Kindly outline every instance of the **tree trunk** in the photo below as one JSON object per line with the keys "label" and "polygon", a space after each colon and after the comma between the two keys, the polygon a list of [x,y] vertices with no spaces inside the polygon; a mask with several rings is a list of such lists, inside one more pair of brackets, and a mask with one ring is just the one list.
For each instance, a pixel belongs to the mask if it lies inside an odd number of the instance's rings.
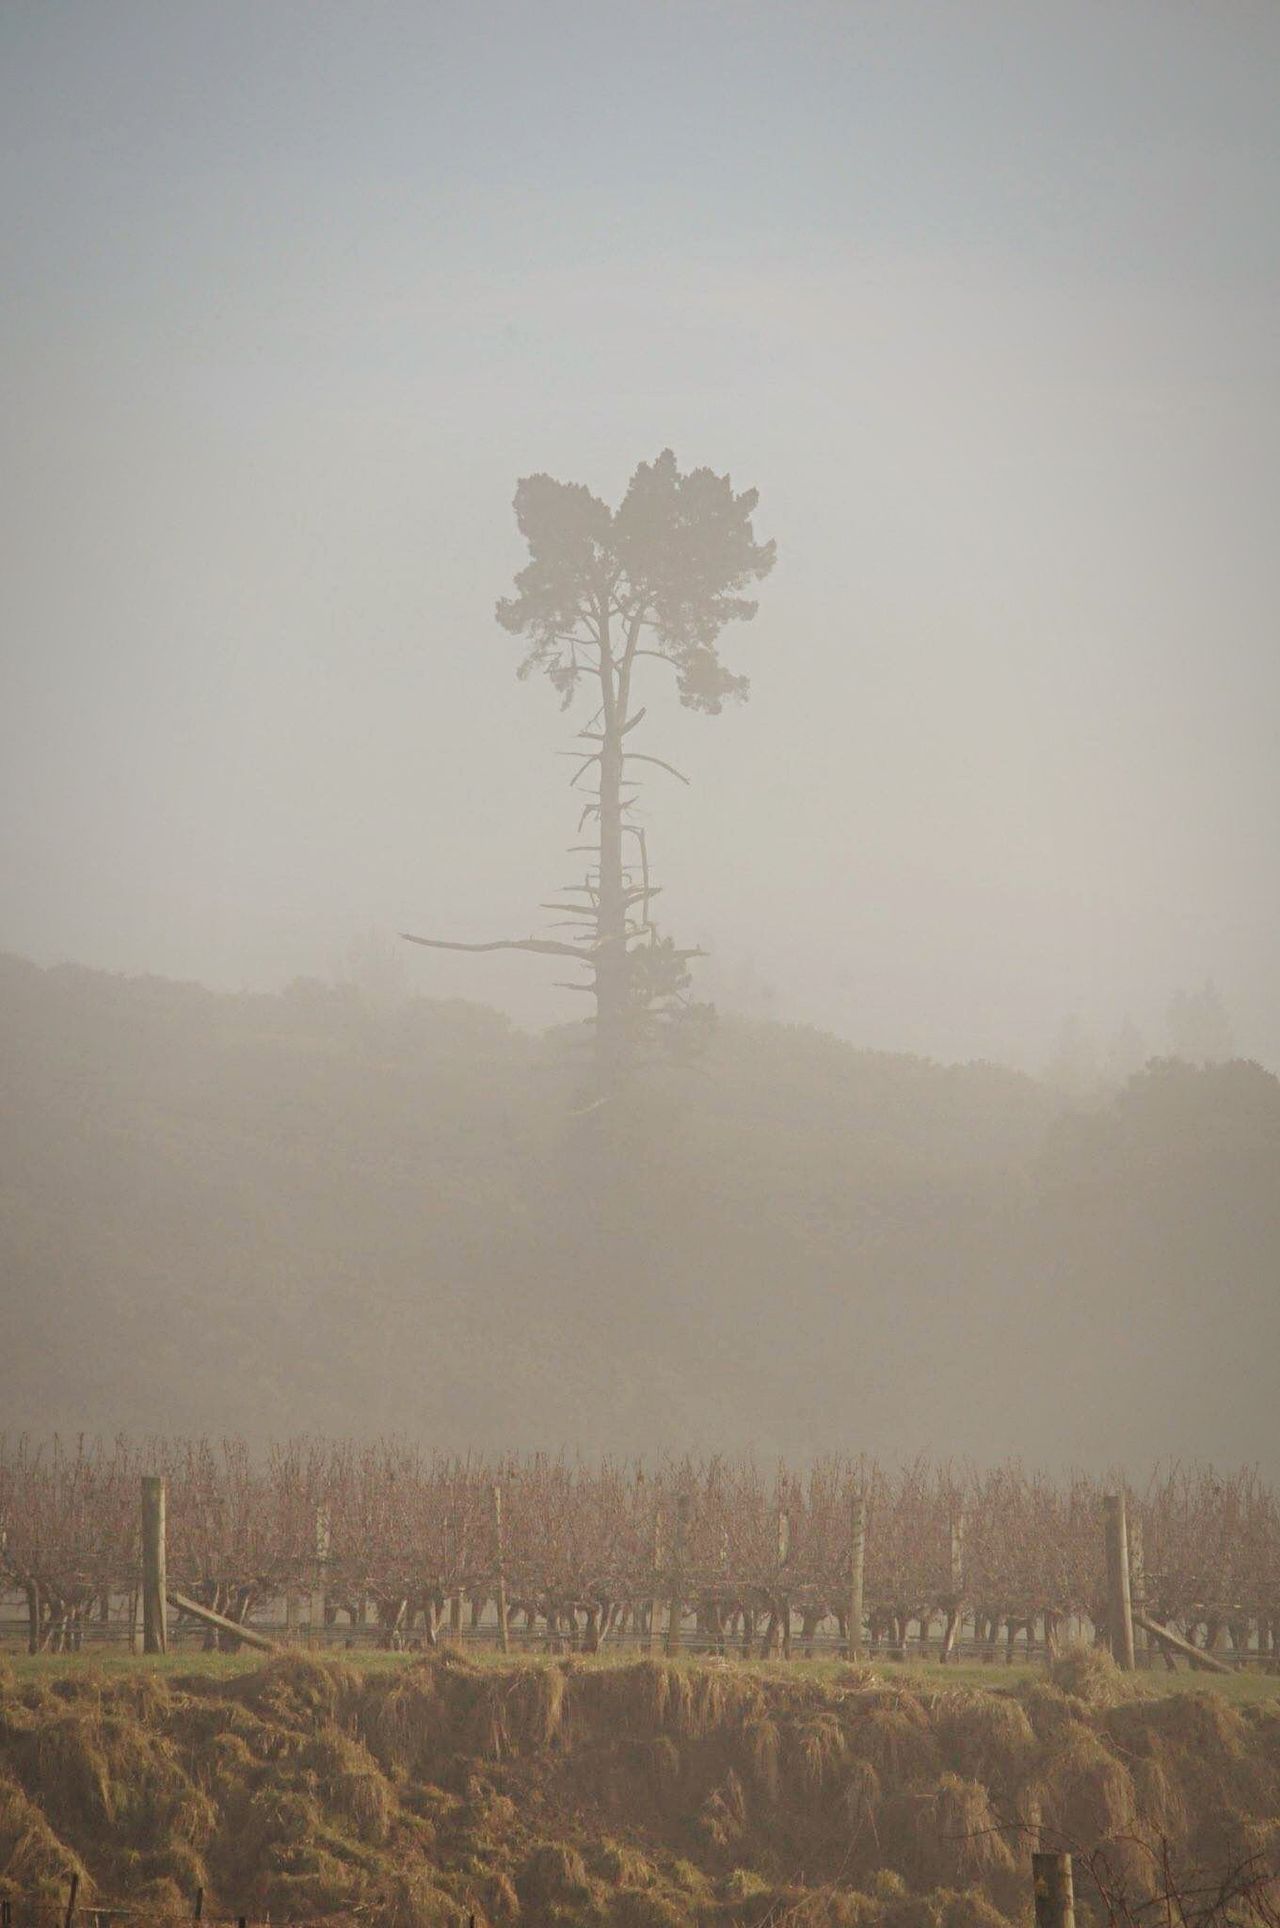
{"label": "tree trunk", "polygon": [[595,966],[597,1098],[614,1094],[623,1074],[627,1051],[628,1009],[628,972],[623,854],[622,791],[624,764],[623,745],[625,680],[613,664],[606,629],[601,651],[602,731],[599,768],[599,866]]}

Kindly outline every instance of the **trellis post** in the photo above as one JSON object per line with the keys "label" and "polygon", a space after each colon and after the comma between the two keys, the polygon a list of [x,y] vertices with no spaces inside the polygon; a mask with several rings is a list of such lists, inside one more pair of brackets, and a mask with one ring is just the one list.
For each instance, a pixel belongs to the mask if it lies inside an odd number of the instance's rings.
{"label": "trellis post", "polygon": [[647,1653],[652,1651],[657,1631],[659,1609],[658,1582],[665,1560],[661,1503],[655,1506],[653,1529],[652,1556],[653,1590],[647,1604],[642,1650]]}
{"label": "trellis post", "polygon": [[862,1628],[864,1613],[865,1546],[866,1538],[866,1501],[863,1492],[857,1492],[853,1497],[851,1507],[850,1560],[849,1573],[847,1655],[850,1660],[858,1660],[862,1651]]}
{"label": "trellis post", "polygon": [[1135,1657],[1125,1495],[1120,1492],[1107,1495],[1104,1500],[1104,1515],[1108,1592],[1108,1631],[1110,1648],[1117,1665],[1125,1671],[1134,1671]]}
{"label": "trellis post", "polygon": [[676,1495],[676,1516],[666,1643],[667,1655],[679,1654],[682,1642],[682,1619],[684,1584],[684,1568],[687,1527],[691,1498],[686,1491]]}
{"label": "trellis post", "polygon": [[163,1476],[143,1475],[141,1482],[141,1512],[143,1651],[148,1654],[163,1654],[167,1652],[166,1598],[167,1594],[166,1549],[166,1486]]}
{"label": "trellis post", "polygon": [[1135,1633],[1135,1662],[1145,1668],[1151,1666],[1152,1657],[1150,1637],[1141,1624],[1146,1612],[1145,1554],[1143,1523],[1141,1517],[1136,1517],[1128,1526],[1131,1609]]}
{"label": "trellis post", "polygon": [[503,1507],[501,1486],[495,1483],[491,1490],[491,1496],[495,1549],[495,1574],[497,1603],[499,1651],[504,1654],[509,1653],[509,1632],[503,1530]]}
{"label": "trellis post", "polygon": [[950,1517],[949,1596],[945,1629],[939,1658],[943,1664],[952,1658],[958,1641],[962,1616],[965,1581],[965,1516],[962,1509]]}

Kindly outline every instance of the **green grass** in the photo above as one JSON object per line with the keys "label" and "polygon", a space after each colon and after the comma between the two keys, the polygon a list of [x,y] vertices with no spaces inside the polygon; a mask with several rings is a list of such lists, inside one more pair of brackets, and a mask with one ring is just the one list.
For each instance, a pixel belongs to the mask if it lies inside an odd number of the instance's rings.
{"label": "green grass", "polygon": [[[1138,1671],[1133,1678],[1145,1689],[1164,1694],[1208,1689],[1218,1693],[1234,1704],[1262,1703],[1280,1697],[1280,1677],[1256,1671],[1220,1675],[1180,1670],[1172,1674],[1162,1667]],[[933,1689],[941,1686],[998,1689],[1044,1677],[1045,1669],[1035,1665],[991,1666],[975,1663],[942,1667],[936,1663],[891,1664],[877,1671],[908,1684],[915,1679]]]}
{"label": "green grass", "polygon": [[[95,1648],[76,1654],[28,1656],[24,1651],[0,1648],[0,1661],[21,1682],[94,1672],[108,1679],[149,1671],[173,1678],[196,1675],[217,1679],[231,1678],[262,1666],[269,1657],[248,1650],[232,1655],[185,1647],[163,1656],[139,1656],[116,1650]],[[1042,1666],[969,1663],[945,1666],[923,1661],[896,1662],[877,1658],[871,1665],[882,1680],[925,1690],[958,1689],[1006,1691],[1045,1676]],[[1143,1690],[1164,1693],[1210,1690],[1236,1705],[1264,1703],[1280,1698],[1280,1676],[1254,1671],[1220,1675],[1182,1670],[1172,1674],[1162,1667],[1139,1671],[1134,1678]],[[827,1684],[837,1681],[845,1662],[832,1658],[785,1661],[712,1660],[700,1655],[683,1655],[678,1664],[693,1668],[704,1666],[742,1668],[778,1678],[811,1679]],[[329,1657],[365,1671],[383,1671],[411,1665],[420,1655],[332,1647],[315,1650],[317,1658]],[[546,1653],[500,1655],[494,1646],[465,1646],[466,1658],[480,1665],[549,1664]],[[626,1646],[595,1656],[577,1656],[578,1665],[606,1667],[629,1663],[639,1657],[636,1647]]]}

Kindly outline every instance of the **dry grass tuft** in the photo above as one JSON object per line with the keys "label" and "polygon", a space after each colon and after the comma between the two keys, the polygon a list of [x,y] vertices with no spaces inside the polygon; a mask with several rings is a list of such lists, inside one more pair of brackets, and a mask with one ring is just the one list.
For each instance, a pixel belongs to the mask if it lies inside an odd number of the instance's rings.
{"label": "dry grass tuft", "polygon": [[1019,1692],[1017,1698],[1030,1723],[1037,1742],[1041,1748],[1056,1747],[1080,1729],[1083,1711],[1079,1703],[1046,1681],[1037,1681]]}
{"label": "dry grass tuft", "polygon": [[654,1863],[634,1846],[625,1842],[606,1839],[597,1846],[591,1861],[591,1871],[601,1880],[615,1887],[650,1887],[656,1884],[658,1877]]}
{"label": "dry grass tuft", "polygon": [[1020,1785],[1036,1752],[1036,1734],[1025,1708],[1016,1700],[1001,1694],[963,1693],[942,1695],[934,1705],[934,1731],[946,1766],[961,1776],[1002,1790]]}
{"label": "dry grass tuft", "polygon": [[1128,1764],[1133,1783],[1139,1826],[1144,1839],[1154,1844],[1163,1839],[1180,1849],[1187,1839],[1189,1823],[1188,1806],[1178,1777],[1171,1767],[1164,1749],[1130,1759]]}
{"label": "dry grass tuft", "polygon": [[101,1722],[90,1715],[70,1713],[38,1725],[20,1759],[28,1787],[61,1831],[98,1832],[114,1826],[115,1818],[111,1773],[102,1742]]}
{"label": "dry grass tuft", "polygon": [[358,1712],[358,1728],[371,1753],[384,1772],[397,1776],[428,1771],[433,1757],[442,1750],[447,1722],[434,1669],[415,1667],[399,1674],[369,1678]]}
{"label": "dry grass tuft", "polygon": [[781,1738],[778,1727],[772,1719],[762,1715],[745,1722],[742,1732],[750,1767],[750,1773],[755,1786],[772,1803],[777,1801],[779,1789],[781,1750]]}
{"label": "dry grass tuft", "polygon": [[1243,1712],[1212,1692],[1202,1690],[1168,1695],[1138,1704],[1113,1709],[1104,1724],[1108,1732],[1129,1741],[1138,1727],[1162,1737],[1167,1743],[1186,1754],[1212,1758],[1219,1761],[1241,1760],[1249,1751],[1254,1732]]}
{"label": "dry grass tuft", "polygon": [[1087,1854],[1106,1842],[1134,1834],[1138,1820],[1136,1790],[1129,1770],[1092,1731],[1082,1727],[1066,1743],[1049,1754],[1036,1785],[1045,1827],[1058,1839],[1067,1841]]}
{"label": "dry grass tuft", "polygon": [[652,1731],[663,1732],[671,1719],[673,1705],[678,1709],[686,1689],[684,1677],[680,1670],[662,1661],[650,1659],[641,1662],[634,1670],[626,1670],[626,1677],[620,1685],[634,1688],[634,1703]]}
{"label": "dry grass tuft", "polygon": [[927,1716],[919,1701],[908,1693],[887,1691],[853,1697],[849,1704],[853,1713],[846,1726],[849,1753],[872,1763],[885,1787],[897,1784],[909,1786],[937,1775],[940,1765],[939,1750]]}
{"label": "dry grass tuft", "polygon": [[513,1683],[499,1674],[495,1673],[486,1677],[477,1677],[468,1684],[468,1691],[460,1705],[455,1705],[452,1740],[460,1752],[493,1763],[503,1761],[513,1749],[507,1718],[507,1697]]}
{"label": "dry grass tuft", "polygon": [[[416,1869],[397,1874],[380,1912],[380,1917],[396,1928],[457,1928],[460,1911],[458,1902],[438,1885],[429,1871]],[[494,1920],[503,1918],[495,1913]]]}
{"label": "dry grass tuft", "polygon": [[898,1792],[883,1803],[880,1826],[880,1842],[890,1863],[918,1889],[978,1886],[1007,1895],[1017,1865],[1015,1854],[992,1807],[986,1787],[947,1772],[930,1789],[916,1793]]}
{"label": "dry grass tuft", "polygon": [[575,1847],[563,1842],[542,1842],[535,1847],[526,1859],[517,1878],[516,1886],[522,1905],[535,1910],[550,1904],[581,1906],[593,1901],[593,1888],[582,1855]]}
{"label": "dry grass tuft", "polygon": [[730,1770],[723,1783],[708,1795],[699,1812],[696,1825],[702,1841],[718,1855],[733,1851],[744,1841],[747,1829],[747,1809],[743,1786],[736,1773]]}
{"label": "dry grass tuft", "polygon": [[532,1667],[520,1669],[511,1685],[506,1702],[506,1724],[514,1744],[523,1749],[542,1749],[553,1745],[559,1737],[564,1719],[569,1677],[564,1667]]}
{"label": "dry grass tuft", "polygon": [[660,1894],[642,1889],[622,1889],[614,1896],[608,1919],[611,1928],[687,1928],[688,1916],[679,1903]]}
{"label": "dry grass tuft", "polygon": [[13,1896],[23,1893],[44,1896],[56,1889],[61,1894],[71,1873],[78,1875],[86,1898],[93,1892],[87,1867],[78,1855],[60,1841],[40,1808],[8,1774],[0,1776],[0,1892]]}
{"label": "dry grass tuft", "polygon": [[1067,1647],[1050,1667],[1050,1681],[1062,1692],[1093,1707],[1111,1707],[1122,1701],[1143,1697],[1149,1690],[1131,1674],[1125,1674],[1105,1649],[1078,1644]]}
{"label": "dry grass tuft", "polygon": [[321,1801],[328,1810],[351,1822],[360,1839],[379,1846],[388,1839],[396,1804],[390,1788],[371,1754],[362,1743],[331,1727],[323,1730],[310,1742],[300,1757],[300,1766],[315,1776]]}
{"label": "dry grass tuft", "polygon": [[836,1667],[833,1678],[835,1688],[842,1692],[864,1692],[880,1688],[883,1684],[882,1677],[871,1664],[861,1661],[856,1662],[846,1661]]}
{"label": "dry grass tuft", "polygon": [[483,1898],[484,1914],[493,1923],[514,1922],[520,1915],[520,1904],[517,1890],[509,1875],[500,1869],[487,1875],[483,1887]]}
{"label": "dry grass tuft", "polygon": [[223,1684],[225,1694],[238,1698],[262,1718],[274,1724],[304,1730],[320,1719],[334,1720],[358,1705],[364,1693],[364,1676],[353,1667],[332,1659],[321,1660],[304,1653],[292,1653],[273,1658],[262,1667]]}
{"label": "dry grass tuft", "polygon": [[943,1912],[943,1928],[1008,1928],[1009,1917],[1005,1915],[978,1889],[974,1888],[946,1896]]}
{"label": "dry grass tuft", "polygon": [[683,1762],[679,1746],[670,1736],[660,1735],[645,1746],[649,1777],[660,1807],[668,1812],[679,1807]]}
{"label": "dry grass tuft", "polygon": [[810,1795],[820,1795],[837,1777],[849,1751],[846,1737],[836,1712],[830,1711],[815,1714],[804,1720],[791,1730],[789,1751],[796,1767],[799,1784]]}

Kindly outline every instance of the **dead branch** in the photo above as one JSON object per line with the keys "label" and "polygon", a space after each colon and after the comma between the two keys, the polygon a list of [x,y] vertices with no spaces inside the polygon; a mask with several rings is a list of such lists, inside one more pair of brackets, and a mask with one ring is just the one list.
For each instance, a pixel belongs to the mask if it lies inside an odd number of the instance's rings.
{"label": "dead branch", "polygon": [[531,938],[519,940],[494,940],[478,943],[471,943],[448,940],[439,940],[402,932],[401,939],[426,947],[470,953],[485,953],[503,950],[525,951],[542,954],[576,956],[577,952],[572,946],[556,941]]}
{"label": "dead branch", "polygon": [[675,777],[683,784],[689,786],[690,780],[674,767],[662,759],[654,756],[642,753],[623,752],[625,760],[638,760],[657,765]]}

